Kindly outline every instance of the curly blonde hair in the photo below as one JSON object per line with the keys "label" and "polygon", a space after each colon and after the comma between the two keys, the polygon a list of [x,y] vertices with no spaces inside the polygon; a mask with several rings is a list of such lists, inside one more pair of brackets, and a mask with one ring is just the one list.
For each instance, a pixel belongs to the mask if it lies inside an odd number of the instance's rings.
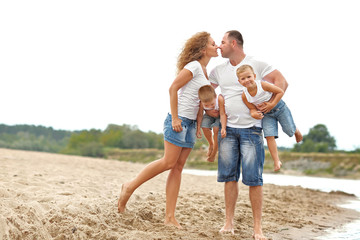
{"label": "curly blonde hair", "polygon": [[194,35],[189,39],[186,42],[181,52],[178,57],[177,66],[177,73],[178,73],[183,69],[185,65],[192,61],[201,59],[203,56],[203,54],[201,50],[205,49],[209,40],[210,36],[211,35],[207,32],[199,32]]}

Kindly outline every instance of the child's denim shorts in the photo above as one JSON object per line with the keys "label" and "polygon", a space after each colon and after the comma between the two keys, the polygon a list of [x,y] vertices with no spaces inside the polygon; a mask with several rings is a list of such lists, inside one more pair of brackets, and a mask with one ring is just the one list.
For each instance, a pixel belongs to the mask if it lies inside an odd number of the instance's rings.
{"label": "child's denim shorts", "polygon": [[193,148],[194,145],[196,140],[196,120],[192,120],[185,117],[183,117],[179,116],[179,117],[182,121],[181,125],[182,125],[183,130],[181,132],[177,132],[173,130],[172,125],[172,119],[171,114],[168,114],[167,117],[164,122],[164,140],[169,142],[177,146],[182,147],[189,148]]}
{"label": "child's denim shorts", "polygon": [[204,114],[203,119],[201,123],[201,128],[207,128],[220,127],[220,117],[213,117],[206,114]]}
{"label": "child's denim shorts", "polygon": [[290,137],[292,137],[296,131],[296,126],[292,117],[292,115],[290,110],[287,106],[283,100],[280,100],[278,104],[268,113],[265,114],[263,119],[262,120],[262,125],[264,133],[264,137],[275,136],[273,137],[278,138],[278,124],[279,122],[281,126],[284,133],[285,133]]}

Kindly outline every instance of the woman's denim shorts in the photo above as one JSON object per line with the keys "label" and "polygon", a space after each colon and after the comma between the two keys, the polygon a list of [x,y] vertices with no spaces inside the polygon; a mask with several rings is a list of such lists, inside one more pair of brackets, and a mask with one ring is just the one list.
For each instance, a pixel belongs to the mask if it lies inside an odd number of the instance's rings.
{"label": "woman's denim shorts", "polygon": [[196,140],[196,120],[192,120],[184,117],[179,116],[179,117],[182,121],[181,125],[182,125],[183,130],[181,132],[177,132],[173,130],[172,125],[172,119],[171,114],[168,114],[167,117],[164,122],[164,140],[169,142],[177,146],[182,147],[189,148],[193,148],[194,145]]}

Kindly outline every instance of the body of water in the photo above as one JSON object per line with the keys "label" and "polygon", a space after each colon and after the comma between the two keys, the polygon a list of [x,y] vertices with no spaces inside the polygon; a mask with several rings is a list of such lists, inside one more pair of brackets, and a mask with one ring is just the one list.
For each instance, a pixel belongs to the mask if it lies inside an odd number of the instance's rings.
{"label": "body of water", "polygon": [[[358,199],[339,206],[347,208],[356,210],[360,212],[360,180],[337,179],[331,178],[310,177],[306,176],[296,176],[277,174],[263,174],[264,184],[273,184],[281,186],[300,186],[304,188],[312,189],[327,192],[336,191],[340,191],[356,195]],[[327,230],[326,236],[322,236],[318,238],[319,240],[326,239],[335,239],[360,240],[360,220],[358,220],[347,224],[340,228],[335,230]],[[184,169],[183,173],[201,176],[216,176],[218,171],[205,170]]]}

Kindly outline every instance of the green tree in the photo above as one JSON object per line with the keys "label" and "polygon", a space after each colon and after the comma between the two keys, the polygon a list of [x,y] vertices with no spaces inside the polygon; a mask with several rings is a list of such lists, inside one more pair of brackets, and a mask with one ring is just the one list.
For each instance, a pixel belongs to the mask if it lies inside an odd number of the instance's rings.
{"label": "green tree", "polygon": [[312,128],[310,129],[308,134],[303,136],[303,141],[300,143],[295,144],[293,149],[292,150],[296,152],[331,152],[335,150],[336,146],[336,142],[334,138],[330,134],[327,128],[324,124],[317,124]]}

